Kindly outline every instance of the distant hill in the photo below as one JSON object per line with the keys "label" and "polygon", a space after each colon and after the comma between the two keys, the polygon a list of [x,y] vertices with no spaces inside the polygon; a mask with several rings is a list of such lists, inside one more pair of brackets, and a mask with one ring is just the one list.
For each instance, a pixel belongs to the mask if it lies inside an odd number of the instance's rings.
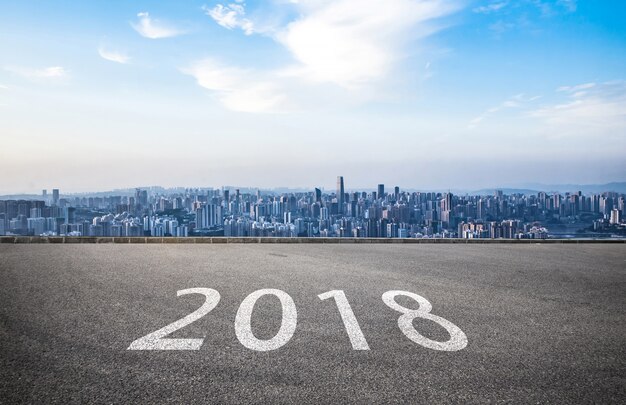
{"label": "distant hill", "polygon": [[43,198],[41,195],[29,194],[14,194],[12,195],[0,195],[0,200],[43,200]]}
{"label": "distant hill", "polygon": [[[572,193],[580,191],[585,194],[592,193],[613,192],[622,193],[626,193],[626,182],[610,182],[612,183],[600,184],[581,185],[579,184],[555,184],[551,185],[537,184],[525,184],[521,187],[517,188],[507,187],[488,188],[467,192],[469,195],[493,195],[496,190],[502,190],[504,194],[514,194],[518,193],[525,194],[536,194],[541,191],[546,192],[558,192],[562,194],[568,192]],[[465,194],[465,192],[460,192],[460,194]]]}
{"label": "distant hill", "polygon": [[563,193],[568,192],[575,192],[580,191],[584,193],[592,193],[611,192],[626,193],[626,182],[612,182],[604,184],[588,184],[584,185],[578,184],[554,184],[550,185],[536,184],[526,184],[522,185],[523,188],[533,190],[549,192],[551,191]]}
{"label": "distant hill", "polygon": [[459,193],[459,194],[480,195],[494,195],[496,190],[501,190],[504,194],[508,195],[515,194],[536,194],[542,190],[529,189],[523,188],[508,188],[502,187],[504,188],[489,188],[466,192]]}

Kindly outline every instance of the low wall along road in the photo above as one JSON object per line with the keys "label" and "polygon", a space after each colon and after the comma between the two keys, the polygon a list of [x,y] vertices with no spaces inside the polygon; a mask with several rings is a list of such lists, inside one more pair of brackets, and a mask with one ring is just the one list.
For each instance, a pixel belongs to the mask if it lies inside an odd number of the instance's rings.
{"label": "low wall along road", "polygon": [[481,244],[503,243],[512,244],[521,244],[552,243],[561,244],[566,243],[570,244],[589,243],[626,243],[626,238],[622,239],[469,239],[447,238],[338,238],[304,238],[268,237],[77,237],[55,236],[50,237],[28,236],[1,236],[0,243],[83,243],[87,244],[102,243],[200,243],[292,243],[371,243],[417,244],[426,243]]}

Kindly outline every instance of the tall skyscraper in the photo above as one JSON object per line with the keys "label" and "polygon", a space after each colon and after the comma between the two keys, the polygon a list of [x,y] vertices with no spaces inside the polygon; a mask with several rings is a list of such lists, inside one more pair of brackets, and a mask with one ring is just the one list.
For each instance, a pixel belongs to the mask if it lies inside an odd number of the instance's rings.
{"label": "tall skyscraper", "polygon": [[441,207],[440,205],[441,211],[450,211],[452,208],[452,193],[445,193],[441,201],[440,200]]}
{"label": "tall skyscraper", "polygon": [[384,197],[384,184],[378,184],[377,196],[379,199],[383,199]]}
{"label": "tall skyscraper", "polygon": [[321,189],[317,188],[315,188],[315,202],[317,202],[321,203],[322,194]]}
{"label": "tall skyscraper", "polygon": [[343,206],[344,204],[345,193],[344,188],[344,183],[343,176],[338,176],[337,179],[337,193],[338,212],[339,214],[343,214],[344,210]]}
{"label": "tall skyscraper", "polygon": [[59,201],[59,189],[54,189],[52,190],[53,198],[53,205],[58,205]]}

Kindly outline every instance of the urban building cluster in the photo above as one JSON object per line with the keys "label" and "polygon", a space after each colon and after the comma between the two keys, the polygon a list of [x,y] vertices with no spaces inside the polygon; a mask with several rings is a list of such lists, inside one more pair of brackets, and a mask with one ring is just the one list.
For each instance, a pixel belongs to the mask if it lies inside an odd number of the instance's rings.
{"label": "urban building cluster", "polygon": [[497,190],[491,195],[456,195],[449,193],[403,191],[398,186],[388,190],[383,183],[369,191],[345,191],[344,178],[339,176],[336,189],[329,193],[319,188],[306,192],[276,193],[270,191],[242,192],[238,189],[193,188],[166,190],[138,189],[125,195],[91,196],[87,195],[61,196],[57,188],[49,195],[45,189],[40,199],[26,200],[0,200],[0,235],[131,236],[160,236],[313,237],[442,238],[520,238],[541,239],[555,236],[548,229],[570,223],[581,224],[583,232],[572,236],[625,235],[625,195],[612,192],[585,195],[581,192],[567,193],[506,194]]}

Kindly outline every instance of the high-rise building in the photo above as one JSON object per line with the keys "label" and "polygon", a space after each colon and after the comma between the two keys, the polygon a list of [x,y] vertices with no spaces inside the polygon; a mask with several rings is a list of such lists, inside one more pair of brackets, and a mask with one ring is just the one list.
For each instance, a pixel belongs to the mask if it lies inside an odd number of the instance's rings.
{"label": "high-rise building", "polygon": [[317,202],[321,203],[322,193],[320,189],[319,188],[315,188],[315,202]]}
{"label": "high-rise building", "polygon": [[480,220],[486,218],[485,206],[485,202],[482,198],[477,201],[476,206],[476,218]]}
{"label": "high-rise building", "polygon": [[450,211],[452,208],[452,193],[445,193],[441,201],[440,202],[441,207],[441,211]]}
{"label": "high-rise building", "polygon": [[69,224],[74,223],[75,219],[75,214],[76,208],[74,207],[69,207],[69,206],[64,208],[64,212],[65,224]]}
{"label": "high-rise building", "polygon": [[344,190],[344,181],[343,176],[338,176],[337,179],[337,198],[338,210],[338,214],[343,214],[344,210],[343,206],[344,206],[345,191]]}
{"label": "high-rise building", "polygon": [[[144,207],[149,204],[148,203],[148,193],[144,190],[139,189],[141,188],[136,188],[135,191],[135,205],[139,205],[140,207]],[[144,199],[144,195],[145,197],[145,202]]]}
{"label": "high-rise building", "polygon": [[377,196],[379,199],[383,199],[384,197],[384,184],[378,184],[377,192]]}
{"label": "high-rise building", "polygon": [[206,204],[199,208],[196,209],[196,227],[200,229],[206,229],[218,225],[222,225],[223,217],[222,211],[222,207],[218,205],[214,204]]}
{"label": "high-rise building", "polygon": [[615,208],[611,210],[610,219],[610,224],[619,224],[620,222],[620,215],[621,213],[619,209]]}
{"label": "high-rise building", "polygon": [[52,190],[53,198],[53,202],[52,200],[53,205],[58,205],[59,201],[59,189],[54,189]]}
{"label": "high-rise building", "polygon": [[148,194],[147,190],[142,190],[141,193],[140,204],[143,206],[147,206],[148,204]]}

